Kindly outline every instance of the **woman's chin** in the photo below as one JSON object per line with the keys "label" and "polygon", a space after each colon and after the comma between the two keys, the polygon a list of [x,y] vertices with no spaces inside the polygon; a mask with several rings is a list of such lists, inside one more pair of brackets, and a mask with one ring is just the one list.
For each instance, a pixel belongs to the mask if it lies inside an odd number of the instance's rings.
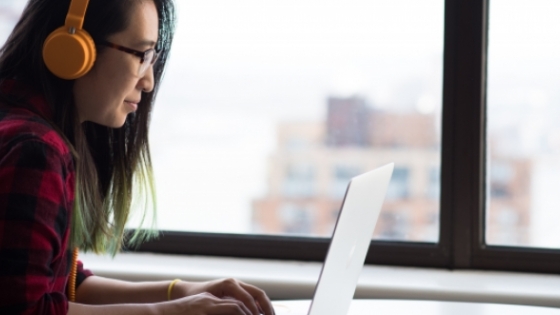
{"label": "woman's chin", "polygon": [[115,129],[118,129],[123,127],[126,121],[127,116],[125,116],[121,118],[120,117],[115,119],[107,120],[90,120],[88,121],[93,122],[100,125]]}
{"label": "woman's chin", "polygon": [[121,120],[118,120],[120,121],[113,123],[115,124],[107,125],[107,127],[108,127],[116,129],[122,128],[124,125],[126,121],[126,116],[125,119]]}

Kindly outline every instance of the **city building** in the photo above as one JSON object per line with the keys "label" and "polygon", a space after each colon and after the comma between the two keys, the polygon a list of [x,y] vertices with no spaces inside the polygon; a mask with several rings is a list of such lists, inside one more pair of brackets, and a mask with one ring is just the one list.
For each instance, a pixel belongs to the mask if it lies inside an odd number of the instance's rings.
{"label": "city building", "polygon": [[[340,98],[331,97],[327,101],[327,117],[325,122],[285,122],[278,126],[278,146],[268,163],[267,194],[252,202],[252,225],[254,233],[329,236],[332,232],[348,182],[354,176],[389,162],[395,162],[395,168],[374,235],[377,239],[437,242],[439,235],[440,148],[435,116],[413,112],[393,112],[377,110],[369,106],[366,100],[360,97]],[[531,162],[524,157],[493,156],[489,175],[487,225],[487,241],[499,244],[528,244],[529,240],[531,197]]]}
{"label": "city building", "polygon": [[340,98],[332,98],[327,100],[328,112],[326,122],[287,122],[278,126],[278,149],[269,159],[268,188],[267,195],[253,201],[253,232],[329,236],[332,232],[348,182],[354,176],[389,162],[395,162],[396,167],[387,194],[385,203],[374,234],[376,238],[396,240],[410,240],[435,242],[438,238],[439,208],[439,168],[440,162],[439,139],[437,135],[433,116],[414,113],[392,113],[372,109],[362,97]]}

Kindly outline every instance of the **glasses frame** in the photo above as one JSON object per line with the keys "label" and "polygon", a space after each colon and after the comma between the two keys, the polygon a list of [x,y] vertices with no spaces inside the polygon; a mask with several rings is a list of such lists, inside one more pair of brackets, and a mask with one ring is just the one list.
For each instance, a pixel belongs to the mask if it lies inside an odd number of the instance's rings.
{"label": "glasses frame", "polygon": [[[147,60],[146,56],[152,51],[154,52],[154,56],[150,62],[152,66],[157,60],[159,56],[160,52],[154,48],[149,49],[145,51],[139,51],[131,48],[116,44],[113,43],[108,41],[101,41],[100,44],[104,46],[122,51],[126,53],[131,54],[139,58],[140,58],[140,64],[145,64],[143,63]],[[143,74],[145,71],[140,71],[141,67],[139,69],[139,75]],[[146,69],[147,71],[147,66]]]}

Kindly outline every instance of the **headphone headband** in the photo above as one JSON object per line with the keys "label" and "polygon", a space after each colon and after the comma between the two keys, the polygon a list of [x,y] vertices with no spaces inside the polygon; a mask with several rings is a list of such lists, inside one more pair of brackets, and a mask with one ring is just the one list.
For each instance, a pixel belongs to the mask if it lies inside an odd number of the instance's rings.
{"label": "headphone headband", "polygon": [[65,26],[69,28],[73,27],[78,30],[82,29],[85,16],[86,10],[88,6],[89,0],[72,0],[70,6],[65,22]]}

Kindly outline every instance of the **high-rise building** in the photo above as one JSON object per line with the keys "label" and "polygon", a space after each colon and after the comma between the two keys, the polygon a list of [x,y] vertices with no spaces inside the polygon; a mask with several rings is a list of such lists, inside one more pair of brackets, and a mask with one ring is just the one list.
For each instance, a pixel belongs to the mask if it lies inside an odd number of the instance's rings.
{"label": "high-rise building", "polygon": [[[366,100],[356,97],[346,98],[328,98],[328,112],[326,122],[286,122],[278,126],[278,147],[269,160],[268,188],[266,196],[253,201],[253,232],[328,236],[332,232],[348,182],[354,176],[389,162],[396,162],[396,167],[388,191],[386,201],[375,234],[378,238],[406,240],[436,241],[438,236],[439,170],[439,148],[432,116],[417,114],[398,115],[374,110],[368,106]],[[430,130],[409,135],[416,128],[426,128]],[[389,132],[385,128],[402,129],[397,132]]]}

